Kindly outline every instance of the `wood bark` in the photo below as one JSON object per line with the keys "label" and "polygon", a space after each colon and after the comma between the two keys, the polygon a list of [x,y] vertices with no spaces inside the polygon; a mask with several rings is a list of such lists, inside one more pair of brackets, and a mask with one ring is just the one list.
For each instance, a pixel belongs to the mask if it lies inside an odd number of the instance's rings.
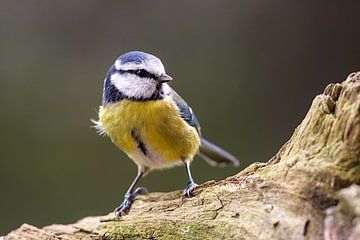
{"label": "wood bark", "polygon": [[360,187],[353,184],[360,184],[360,72],[351,74],[343,83],[330,84],[326,87],[323,94],[316,96],[307,114],[292,136],[272,159],[265,163],[254,163],[237,174],[219,182],[211,181],[203,184],[196,189],[192,198],[181,200],[181,191],[166,193],[151,193],[136,199],[129,214],[118,220],[111,213],[106,216],[87,217],[73,224],[65,225],[52,225],[40,228],[25,224],[0,239],[0,240],[23,239],[327,239],[360,239]]}

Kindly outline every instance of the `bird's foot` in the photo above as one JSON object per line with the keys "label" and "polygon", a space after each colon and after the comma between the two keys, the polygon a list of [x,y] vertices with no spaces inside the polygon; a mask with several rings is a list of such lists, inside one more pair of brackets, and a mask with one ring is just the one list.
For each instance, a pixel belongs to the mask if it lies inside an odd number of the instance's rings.
{"label": "bird's foot", "polygon": [[133,193],[127,194],[126,194],[122,203],[114,210],[115,216],[119,218],[120,217],[127,214],[130,209],[131,206],[133,201],[136,196],[146,194],[148,193],[148,190],[146,188],[142,187],[138,187]]}
{"label": "bird's foot", "polygon": [[184,189],[182,194],[183,198],[186,197],[191,197],[192,192],[194,191],[197,186],[198,188],[198,184],[197,184],[193,181],[189,181],[185,189]]}

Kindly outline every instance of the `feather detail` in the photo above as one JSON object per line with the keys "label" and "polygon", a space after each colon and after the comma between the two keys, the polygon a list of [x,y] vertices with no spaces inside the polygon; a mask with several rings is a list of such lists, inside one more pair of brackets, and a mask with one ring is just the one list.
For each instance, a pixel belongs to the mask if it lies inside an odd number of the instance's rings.
{"label": "feather detail", "polygon": [[212,166],[216,166],[223,167],[221,166],[231,165],[236,167],[239,166],[240,162],[239,160],[228,152],[216,145],[203,138],[201,138],[201,144],[198,155],[201,157]]}
{"label": "feather detail", "polygon": [[101,136],[107,136],[108,134],[106,130],[103,126],[103,124],[99,121],[92,119],[90,119],[91,121],[94,125],[90,127],[97,129],[96,130],[96,132]]}

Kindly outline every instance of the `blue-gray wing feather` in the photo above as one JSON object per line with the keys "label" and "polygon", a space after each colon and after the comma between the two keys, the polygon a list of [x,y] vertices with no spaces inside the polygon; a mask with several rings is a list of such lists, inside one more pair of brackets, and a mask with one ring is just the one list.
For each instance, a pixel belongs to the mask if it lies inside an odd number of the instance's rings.
{"label": "blue-gray wing feather", "polygon": [[187,122],[188,124],[196,129],[200,137],[201,141],[201,145],[198,154],[212,166],[223,166],[228,165],[239,166],[239,160],[235,157],[225,150],[216,145],[201,137],[201,130],[200,125],[195,115],[191,109],[185,101],[172,89],[171,90],[170,94],[173,100],[176,104],[179,110],[181,116],[183,120]]}
{"label": "blue-gray wing feather", "polygon": [[171,96],[173,100],[176,104],[179,110],[180,114],[180,115],[184,121],[186,121],[188,124],[196,129],[200,137],[201,135],[201,128],[199,122],[196,117],[191,108],[172,88],[171,91]]}

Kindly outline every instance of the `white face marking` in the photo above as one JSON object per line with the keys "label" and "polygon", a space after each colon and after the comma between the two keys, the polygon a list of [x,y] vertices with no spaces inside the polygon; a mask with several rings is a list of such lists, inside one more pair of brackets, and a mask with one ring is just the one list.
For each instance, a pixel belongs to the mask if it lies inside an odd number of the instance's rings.
{"label": "white face marking", "polygon": [[160,59],[153,57],[144,62],[140,64],[131,63],[131,62],[123,64],[122,64],[120,60],[116,60],[115,63],[115,69],[118,70],[132,70],[143,69],[149,72],[158,76],[165,74],[165,70],[163,65]]}
{"label": "white face marking", "polygon": [[156,84],[157,84],[154,79],[140,78],[140,77],[133,74],[126,74],[114,73],[111,77],[111,81],[115,86],[118,89],[124,94],[129,97],[140,98],[150,98],[155,91],[156,89]]}
{"label": "white face marking", "polygon": [[[151,97],[155,91],[158,83],[156,80],[147,78],[142,78],[134,74],[128,73],[124,73],[122,74],[118,73],[114,73],[111,77],[111,81],[115,86],[118,89],[124,94],[129,97],[140,98],[146,99]],[[144,62],[140,64],[133,63],[129,62],[129,63],[122,64],[120,60],[116,60],[114,65],[116,70],[121,70],[125,71],[130,70],[136,70],[143,69],[152,74],[159,76],[165,74],[165,70],[163,65],[159,58],[153,57]],[[168,87],[166,83],[162,85],[166,86],[164,92],[167,93],[168,91]]]}
{"label": "white face marking", "polygon": [[168,96],[170,93],[170,89],[171,89],[169,85],[167,83],[163,83],[163,88],[162,88],[164,95],[164,96]]}

